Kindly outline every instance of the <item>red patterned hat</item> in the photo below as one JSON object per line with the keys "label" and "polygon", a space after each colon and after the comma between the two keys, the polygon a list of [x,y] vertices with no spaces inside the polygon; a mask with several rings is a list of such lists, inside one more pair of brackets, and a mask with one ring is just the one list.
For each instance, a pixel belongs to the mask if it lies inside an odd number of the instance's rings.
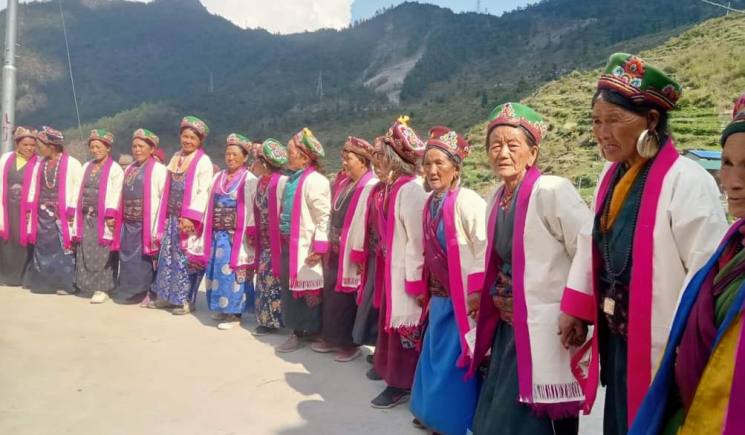
{"label": "red patterned hat", "polygon": [[425,145],[414,130],[407,125],[410,119],[408,116],[402,116],[391,126],[382,140],[395,151],[398,156],[408,163],[415,164],[420,160],[424,153]]}
{"label": "red patterned hat", "polygon": [[159,146],[159,137],[151,131],[147,129],[141,128],[134,131],[132,139],[139,139],[148,143],[151,147],[156,148]]}
{"label": "red patterned hat", "polygon": [[42,126],[41,131],[38,132],[36,139],[47,145],[54,145],[60,147],[64,147],[64,138],[63,134],[59,131],[52,128],[48,126]]}
{"label": "red patterned hat", "polygon": [[430,136],[426,143],[426,150],[434,148],[444,151],[456,164],[460,165],[470,153],[470,145],[464,137],[447,127],[441,126],[435,126],[429,132]]}
{"label": "red patterned hat", "polygon": [[374,151],[373,146],[368,142],[363,139],[356,137],[349,136],[347,139],[343,147],[343,151],[348,151],[363,157],[368,160],[372,160],[372,156]]}

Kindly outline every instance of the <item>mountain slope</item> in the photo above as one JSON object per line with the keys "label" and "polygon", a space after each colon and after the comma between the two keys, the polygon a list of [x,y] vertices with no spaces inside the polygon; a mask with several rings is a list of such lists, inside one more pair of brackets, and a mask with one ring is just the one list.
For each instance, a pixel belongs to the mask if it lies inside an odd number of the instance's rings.
{"label": "mountain slope", "polygon": [[[642,57],[671,74],[685,86],[679,109],[671,113],[671,130],[679,149],[704,148],[718,149],[721,131],[728,122],[734,100],[745,91],[745,15],[732,15],[728,17],[709,20],[651,50],[641,52]],[[601,69],[575,71],[560,79],[545,85],[523,101],[544,115],[550,126],[550,131],[541,148],[541,166],[544,171],[570,178],[583,188],[585,197],[591,192],[603,163],[591,133],[590,104]],[[484,153],[477,151],[469,164],[469,183],[483,191],[494,182],[489,170]],[[486,125],[483,121],[472,128],[469,137],[475,143],[483,143]]]}
{"label": "mountain slope", "polygon": [[[175,148],[178,117],[168,121],[170,115],[191,113],[204,118],[213,129],[212,143],[221,143],[230,131],[242,131],[254,137],[276,136],[283,139],[304,125],[312,127],[332,152],[350,133],[372,138],[403,111],[413,114],[414,124],[424,134],[429,126],[443,123],[462,129],[481,119],[495,102],[523,97],[542,84],[573,69],[599,65],[615,43],[632,40],[635,47],[650,48],[660,33],[673,32],[721,12],[696,0],[615,1],[609,0],[550,0],[498,17],[473,13],[459,14],[430,5],[406,3],[342,31],[328,30],[291,35],[274,35],[262,30],[242,30],[223,18],[209,14],[197,0],[155,0],[147,4],[119,1],[63,0],[82,121],[87,129],[92,126],[112,127],[120,138],[126,138],[131,131],[117,128],[142,120],[162,136],[167,148]],[[59,10],[56,2],[23,4],[20,30],[19,121],[30,124],[46,123],[69,130],[67,135],[78,136]],[[128,147],[127,139],[118,143],[119,152]],[[735,0],[732,6],[745,6],[745,0]],[[0,32],[5,20],[0,16]]]}

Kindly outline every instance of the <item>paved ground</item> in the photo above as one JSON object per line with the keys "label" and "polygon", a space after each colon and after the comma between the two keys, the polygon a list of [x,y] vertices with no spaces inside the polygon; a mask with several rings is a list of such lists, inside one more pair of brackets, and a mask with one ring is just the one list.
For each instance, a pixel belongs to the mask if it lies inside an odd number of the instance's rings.
{"label": "paved ground", "polygon": [[[331,357],[312,352],[309,348],[279,356],[272,350],[285,336],[254,337],[247,332],[254,324],[233,331],[217,331],[203,306],[196,316],[174,317],[170,313],[108,303],[94,307],[83,298],[33,294],[19,288],[0,288],[0,433],[17,435],[36,434],[181,434],[282,434],[345,434],[354,433],[423,434],[410,426],[411,416],[404,406],[388,411],[373,410],[368,403],[383,387],[382,382],[370,382],[363,376],[369,365],[362,359],[346,364],[335,363]],[[583,423],[583,435],[602,433],[596,417]]]}

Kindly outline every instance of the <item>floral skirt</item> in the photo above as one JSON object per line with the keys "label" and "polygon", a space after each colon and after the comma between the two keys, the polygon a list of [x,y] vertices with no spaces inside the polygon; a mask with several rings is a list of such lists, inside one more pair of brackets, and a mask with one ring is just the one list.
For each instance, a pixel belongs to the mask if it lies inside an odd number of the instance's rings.
{"label": "floral skirt", "polygon": [[242,314],[248,306],[253,305],[253,295],[254,291],[251,272],[244,270],[235,270],[231,268],[230,261],[232,250],[232,238],[227,231],[218,231],[214,233],[210,261],[206,269],[206,277],[207,301],[209,310],[226,314]]}

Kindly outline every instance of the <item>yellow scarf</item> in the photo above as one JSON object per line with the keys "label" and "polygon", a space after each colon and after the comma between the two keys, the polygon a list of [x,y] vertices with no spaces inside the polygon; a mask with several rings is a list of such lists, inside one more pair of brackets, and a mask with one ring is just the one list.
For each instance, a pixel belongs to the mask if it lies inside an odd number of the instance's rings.
{"label": "yellow scarf", "polygon": [[630,167],[615,186],[612,193],[610,206],[607,215],[601,217],[601,227],[603,232],[609,231],[615,222],[622,207],[626,200],[635,181],[648,159],[640,159]]}
{"label": "yellow scarf", "polygon": [[26,164],[28,160],[18,153],[16,153],[16,158],[15,162],[17,171],[21,170]]}
{"label": "yellow scarf", "polygon": [[741,338],[743,327],[743,319],[741,314],[725,333],[719,344],[714,350],[707,364],[695,394],[693,403],[686,417],[685,422],[678,434],[683,435],[712,434],[721,434],[724,424],[729,404],[731,387],[734,374],[738,343]]}

